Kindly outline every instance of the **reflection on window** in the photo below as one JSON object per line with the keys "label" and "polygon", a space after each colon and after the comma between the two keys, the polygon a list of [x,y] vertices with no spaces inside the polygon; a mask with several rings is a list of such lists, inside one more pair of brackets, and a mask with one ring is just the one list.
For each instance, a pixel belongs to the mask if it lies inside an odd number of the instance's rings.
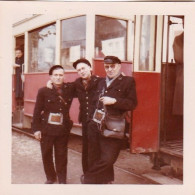
{"label": "reflection on window", "polygon": [[81,17],[77,17],[68,19],[62,21],[62,30],[61,49],[61,63],[65,69],[73,69],[72,65],[74,61],[75,61],[80,58],[85,58],[86,48],[86,16],[79,16]]}
{"label": "reflection on window", "polygon": [[152,23],[151,16],[142,16],[141,19],[141,30],[140,45],[140,49],[139,66],[139,70],[148,71],[153,71],[154,69],[154,51],[155,43],[154,45],[155,33],[155,23]]}
{"label": "reflection on window", "polygon": [[96,16],[95,25],[95,57],[98,58],[102,58],[105,56],[109,55],[113,55],[118,57],[122,60],[126,60],[126,44],[127,40],[126,36],[127,32],[127,22],[123,20],[120,20],[112,18],[100,16]]}
{"label": "reflection on window", "polygon": [[54,23],[53,25],[49,25],[49,26],[37,29],[29,33],[29,72],[41,72],[48,71],[51,66],[54,65],[55,61],[55,57],[56,37],[56,27]]}

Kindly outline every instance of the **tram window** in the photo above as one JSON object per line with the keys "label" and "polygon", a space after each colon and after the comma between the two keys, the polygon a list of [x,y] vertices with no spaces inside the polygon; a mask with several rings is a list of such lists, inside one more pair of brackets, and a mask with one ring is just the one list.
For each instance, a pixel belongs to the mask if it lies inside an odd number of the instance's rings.
{"label": "tram window", "polygon": [[154,50],[155,52],[155,16],[151,16],[147,15],[145,16],[141,16],[141,30],[140,43],[140,47],[139,66],[139,70],[146,71],[154,71],[155,67],[154,68],[155,55]]}
{"label": "tram window", "polygon": [[54,24],[47,26],[29,32],[29,72],[44,72],[48,71],[51,66],[55,63],[55,58],[56,38],[56,25]]}
{"label": "tram window", "polygon": [[78,17],[77,17],[66,19],[62,21],[62,30],[61,49],[61,62],[62,66],[66,69],[74,69],[72,66],[73,62],[78,59],[81,58],[85,58],[86,52],[86,16],[80,16]]}
{"label": "tram window", "polygon": [[127,43],[127,22],[123,20],[116,19],[108,17],[100,16],[96,16],[95,19],[95,57],[98,58],[102,58],[105,56],[109,55],[113,55],[118,57],[122,60],[126,60],[126,55],[127,51],[126,47]]}

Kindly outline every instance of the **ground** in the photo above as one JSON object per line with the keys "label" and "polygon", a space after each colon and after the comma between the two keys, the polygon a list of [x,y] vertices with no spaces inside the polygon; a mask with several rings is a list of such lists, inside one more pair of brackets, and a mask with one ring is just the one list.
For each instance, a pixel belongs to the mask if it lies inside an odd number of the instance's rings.
{"label": "ground", "polygon": [[[45,179],[41,157],[40,148],[39,142],[23,134],[13,133],[12,140],[12,184],[40,184],[44,183]],[[116,162],[115,171],[115,178],[114,184],[150,184],[151,182],[128,171],[135,169],[135,167],[128,167],[128,160],[134,161],[133,159],[128,151],[124,150],[125,151],[121,151],[120,156]],[[81,139],[72,135],[69,142],[68,159],[68,172],[67,179],[69,184],[80,184],[80,176],[82,175],[81,160]],[[149,160],[147,156],[145,156],[147,162],[148,160],[148,166],[150,166]],[[141,171],[141,165],[140,167],[140,173]]]}

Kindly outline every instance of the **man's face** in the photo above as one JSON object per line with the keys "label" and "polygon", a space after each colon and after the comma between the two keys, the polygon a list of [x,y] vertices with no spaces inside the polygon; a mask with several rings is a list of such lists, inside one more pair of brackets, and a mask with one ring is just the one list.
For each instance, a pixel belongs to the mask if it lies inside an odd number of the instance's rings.
{"label": "man's face", "polygon": [[51,76],[50,74],[50,78],[53,84],[58,86],[59,84],[59,86],[63,83],[64,79],[64,70],[62,69],[56,69],[54,70],[53,71]]}
{"label": "man's face", "polygon": [[79,75],[82,79],[89,79],[91,76],[91,67],[84,63],[79,63],[78,65],[77,63],[76,69]]}
{"label": "man's face", "polygon": [[119,74],[121,68],[121,64],[116,64],[118,63],[112,64],[108,64],[104,63],[104,65],[105,71],[107,75],[109,78],[113,78]]}
{"label": "man's face", "polygon": [[18,58],[22,57],[23,54],[21,50],[16,50],[15,52],[15,56]]}

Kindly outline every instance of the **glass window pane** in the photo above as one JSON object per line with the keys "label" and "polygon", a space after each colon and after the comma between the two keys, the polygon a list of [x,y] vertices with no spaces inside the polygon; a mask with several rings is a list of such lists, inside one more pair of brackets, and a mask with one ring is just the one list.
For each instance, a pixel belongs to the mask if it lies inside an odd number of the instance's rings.
{"label": "glass window pane", "polygon": [[155,39],[155,29],[154,27],[155,23],[152,23],[151,18],[151,16],[142,16],[141,19],[141,31],[140,44],[140,48],[139,65],[139,70],[148,71],[154,71],[154,57]]}
{"label": "glass window pane", "polygon": [[72,66],[73,62],[78,59],[80,58],[84,58],[86,54],[86,16],[79,16],[81,17],[77,17],[68,19],[62,21],[62,30],[61,49],[61,63],[65,69],[74,69]]}
{"label": "glass window pane", "polygon": [[126,55],[127,35],[127,23],[126,21],[102,16],[96,16],[95,25],[95,57],[98,58],[102,58],[105,56],[109,55],[113,55],[118,57],[122,60],[126,60]]}
{"label": "glass window pane", "polygon": [[56,38],[56,25],[54,24],[41,28],[37,29],[31,32],[29,32],[29,72],[44,72],[48,71],[51,66],[55,64],[55,58]]}

